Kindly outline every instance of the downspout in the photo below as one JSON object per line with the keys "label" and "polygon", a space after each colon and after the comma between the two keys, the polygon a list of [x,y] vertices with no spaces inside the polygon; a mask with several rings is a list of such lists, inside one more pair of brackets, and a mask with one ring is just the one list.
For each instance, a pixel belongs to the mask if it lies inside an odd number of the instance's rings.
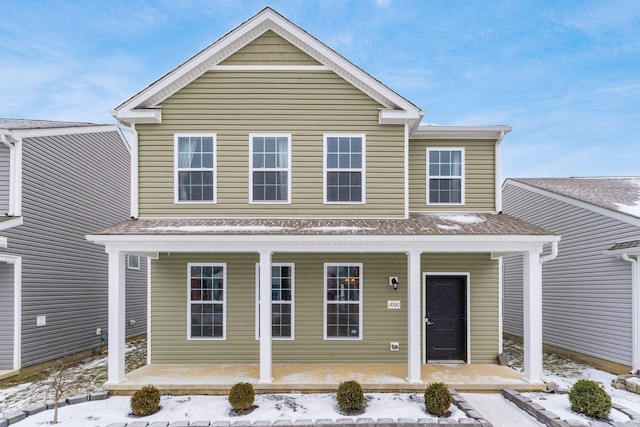
{"label": "downspout", "polygon": [[135,123],[131,123],[131,126],[126,126],[124,122],[118,120],[117,125],[120,129],[130,132],[131,136],[130,165],[130,208],[131,210],[130,215],[132,219],[137,219],[139,215],[139,206],[138,201],[139,197],[138,176],[138,134],[135,128]]}
{"label": "downspout", "polygon": [[501,143],[505,135],[505,131],[501,131],[495,145],[495,209],[498,214],[502,211],[502,194],[501,187],[502,175],[501,171],[502,167]]}
{"label": "downspout", "polygon": [[553,241],[552,243],[551,241],[551,253],[545,256],[540,257],[540,262],[541,266],[544,262],[550,261],[556,258],[558,254],[558,243],[557,241]]}
{"label": "downspout", "polygon": [[15,212],[16,181],[16,164],[15,146],[9,142],[5,134],[0,135],[0,139],[3,144],[9,148],[10,154],[10,174],[9,197],[9,205],[8,210],[6,216],[14,216]]}
{"label": "downspout", "polygon": [[639,277],[640,271],[638,268],[638,258],[632,258],[626,253],[622,253],[622,259],[632,264],[632,367],[631,374],[637,373],[640,368],[640,339],[637,334],[640,333],[640,310],[638,298],[639,294],[638,288],[639,284]]}

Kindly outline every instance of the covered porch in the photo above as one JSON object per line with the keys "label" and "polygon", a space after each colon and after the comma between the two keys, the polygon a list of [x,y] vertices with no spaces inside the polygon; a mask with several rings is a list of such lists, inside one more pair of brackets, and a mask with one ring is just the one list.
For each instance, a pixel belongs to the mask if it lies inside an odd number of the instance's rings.
{"label": "covered porch", "polygon": [[[88,238],[104,246],[109,256],[109,320],[110,344],[107,389],[124,393],[151,383],[171,393],[187,390],[191,393],[223,393],[233,384],[240,381],[252,382],[258,391],[334,391],[339,382],[351,378],[358,379],[366,389],[407,391],[423,389],[429,382],[442,381],[460,390],[491,391],[507,387],[522,390],[542,388],[541,283],[541,267],[546,257],[541,256],[545,243],[555,247],[559,238],[509,216],[498,214],[474,214],[456,215],[429,215],[412,215],[406,219],[382,220],[268,220],[264,219],[238,220],[209,219],[205,220],[133,220],[122,223]],[[182,360],[165,364],[148,362],[148,366],[125,375],[124,364],[124,267],[127,253],[157,258],[162,254],[253,254],[259,267],[256,275],[261,283],[272,283],[273,254],[395,254],[403,258],[404,281],[402,285],[406,307],[406,322],[404,326],[406,363],[346,363],[338,358],[331,364],[295,363],[283,364],[273,358],[271,288],[259,287],[259,324],[256,353],[258,363],[230,364],[200,364]],[[424,261],[438,254],[457,254],[459,260],[464,260],[464,254],[482,254],[496,263],[504,255],[520,254],[524,260],[524,375],[505,367],[473,361],[470,351],[462,364],[427,363],[424,351],[425,331],[430,319],[425,316],[423,305],[425,290]],[[491,349],[496,359],[501,350],[501,327],[496,326]],[[496,295],[492,322],[501,325],[500,298]],[[495,291],[500,287],[497,278],[493,282]],[[312,355],[315,349],[311,345],[308,350]]]}
{"label": "covered porch", "polygon": [[260,369],[259,364],[173,365],[148,365],[129,373],[124,381],[117,384],[108,383],[104,386],[110,393],[127,395],[149,384],[153,384],[163,393],[179,395],[190,394],[222,395],[227,394],[232,385],[238,382],[248,382],[254,384],[255,390],[259,393],[335,392],[340,382],[347,380],[357,380],[367,392],[423,392],[426,385],[433,382],[444,382],[458,391],[493,392],[507,388],[523,391],[539,391],[545,388],[542,383],[526,381],[522,373],[505,366],[481,364],[424,364],[420,366],[420,382],[407,383],[407,364],[338,364],[272,364],[273,380],[269,383],[259,383]]}

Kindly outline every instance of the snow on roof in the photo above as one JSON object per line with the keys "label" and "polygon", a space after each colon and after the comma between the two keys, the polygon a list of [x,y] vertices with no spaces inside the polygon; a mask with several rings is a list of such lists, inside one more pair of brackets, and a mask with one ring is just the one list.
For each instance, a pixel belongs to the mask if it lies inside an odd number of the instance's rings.
{"label": "snow on roof", "polygon": [[603,208],[623,213],[640,218],[640,177],[593,177],[575,178],[513,178],[509,180],[521,183]]}
{"label": "snow on roof", "polygon": [[96,233],[100,235],[160,235],[215,234],[234,235],[245,234],[296,235],[426,235],[552,235],[553,233],[505,214],[482,214],[413,214],[407,219],[269,219],[262,218],[248,219],[146,219],[128,220]]}
{"label": "snow on roof", "polygon": [[76,122],[56,121],[42,120],[20,119],[16,119],[0,118],[0,129],[15,130],[49,129],[54,128],[79,127],[84,127],[97,126],[97,124],[84,122]]}

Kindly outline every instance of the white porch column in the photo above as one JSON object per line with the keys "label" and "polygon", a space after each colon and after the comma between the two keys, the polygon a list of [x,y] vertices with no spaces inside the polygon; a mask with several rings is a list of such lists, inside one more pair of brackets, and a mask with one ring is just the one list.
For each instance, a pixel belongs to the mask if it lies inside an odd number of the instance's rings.
{"label": "white porch column", "polygon": [[421,302],[420,292],[421,284],[421,264],[420,260],[421,254],[419,251],[411,251],[407,253],[408,259],[408,269],[407,297],[408,313],[408,346],[407,350],[408,356],[408,374],[407,381],[410,383],[421,383],[421,362],[420,358],[421,326],[423,320],[420,312]]}
{"label": "white porch column", "polygon": [[125,253],[117,251],[107,251],[108,255],[108,378],[107,383],[116,384],[125,380],[125,281],[125,269],[126,257]]}
{"label": "white porch column", "polygon": [[631,263],[632,269],[632,340],[632,367],[631,372],[636,373],[640,368],[640,337],[638,337],[640,330],[640,263],[639,256],[630,256],[626,253],[622,255],[623,260]]}
{"label": "white porch column", "polygon": [[260,251],[260,262],[259,266],[260,286],[260,374],[259,383],[272,383],[272,298],[271,251]]}
{"label": "white porch column", "polygon": [[525,379],[530,383],[542,382],[542,279],[541,275],[540,250],[532,250],[525,253],[523,257],[523,316],[524,364],[524,373]]}

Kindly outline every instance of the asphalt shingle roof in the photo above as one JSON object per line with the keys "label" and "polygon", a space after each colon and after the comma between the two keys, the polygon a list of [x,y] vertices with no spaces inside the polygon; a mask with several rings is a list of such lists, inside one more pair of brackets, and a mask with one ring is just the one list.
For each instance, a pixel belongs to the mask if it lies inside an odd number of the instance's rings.
{"label": "asphalt shingle roof", "polygon": [[74,122],[56,121],[42,120],[20,119],[16,119],[0,118],[0,129],[15,130],[47,129],[55,128],[78,127],[98,126],[97,124],[84,122]]}
{"label": "asphalt shingle roof", "polygon": [[148,219],[127,220],[96,233],[98,235],[252,235],[408,235],[521,235],[552,235],[553,233],[505,214],[462,214],[432,214],[424,215],[414,214],[408,219],[236,219]]}
{"label": "asphalt shingle roof", "polygon": [[513,178],[509,180],[521,183],[580,201],[611,210],[625,213],[633,216],[640,217],[640,177],[595,177],[591,178]]}

